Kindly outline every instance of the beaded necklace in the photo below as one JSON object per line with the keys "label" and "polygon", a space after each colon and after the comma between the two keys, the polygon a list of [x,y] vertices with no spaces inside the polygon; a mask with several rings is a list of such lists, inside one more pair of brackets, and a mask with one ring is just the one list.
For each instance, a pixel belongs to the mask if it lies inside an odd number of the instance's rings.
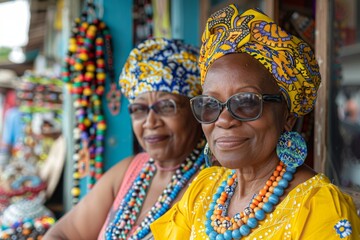
{"label": "beaded necklace", "polygon": [[[74,100],[75,115],[74,140],[75,141],[73,159],[74,163],[73,178],[73,189],[72,187],[73,203],[75,204],[79,201],[80,193],[80,178],[83,177],[79,162],[81,149],[82,151],[87,146],[89,155],[89,172],[85,175],[89,175],[87,187],[90,190],[96,182],[102,175],[104,144],[104,135],[106,127],[101,101],[104,90],[106,76],[104,46],[110,43],[110,36],[107,25],[95,16],[89,16],[87,12],[91,13],[95,15],[95,6],[91,1],[87,1],[87,5],[80,18],[75,19],[71,37],[69,41],[69,46],[64,68],[62,74],[64,82],[68,83],[69,88]],[[105,50],[110,51],[109,45]],[[112,57],[110,64],[112,67]]]}
{"label": "beaded necklace", "polygon": [[234,194],[237,183],[237,177],[234,169],[229,175],[228,179],[223,181],[217,191],[213,196],[213,200],[206,215],[205,230],[210,239],[224,239],[228,240],[233,239],[239,239],[250,234],[251,230],[258,226],[258,221],[265,219],[267,213],[272,212],[274,207],[279,201],[279,199],[283,194],[289,183],[292,179],[296,169],[288,167],[285,168],[283,163],[279,162],[271,177],[267,181],[265,185],[251,200],[248,206],[241,212],[235,214],[231,219],[228,215],[228,209],[231,199]]}
{"label": "beaded necklace", "polygon": [[203,154],[200,154],[204,143],[200,143],[179,167],[172,177],[169,183],[145,217],[141,223],[134,230],[133,228],[139,215],[143,203],[146,197],[147,191],[156,172],[156,167],[153,159],[150,158],[137,177],[129,191],[123,199],[113,220],[106,229],[106,239],[132,239],[132,240],[144,238],[150,231],[150,224],[161,216],[170,208],[171,204],[188,181],[204,164],[204,158]]}

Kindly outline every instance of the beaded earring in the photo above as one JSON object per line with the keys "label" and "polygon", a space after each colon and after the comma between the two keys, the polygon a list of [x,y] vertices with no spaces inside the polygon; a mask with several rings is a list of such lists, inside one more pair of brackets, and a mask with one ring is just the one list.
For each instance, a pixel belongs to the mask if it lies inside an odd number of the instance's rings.
{"label": "beaded earring", "polygon": [[211,167],[212,165],[212,160],[213,156],[211,151],[208,145],[208,144],[207,142],[204,148],[204,153],[205,163],[205,167]]}
{"label": "beaded earring", "polygon": [[307,154],[307,147],[306,143],[304,139],[299,133],[292,131],[285,131],[279,138],[276,150],[277,154],[279,158],[287,167],[296,168],[303,164],[306,158]]}

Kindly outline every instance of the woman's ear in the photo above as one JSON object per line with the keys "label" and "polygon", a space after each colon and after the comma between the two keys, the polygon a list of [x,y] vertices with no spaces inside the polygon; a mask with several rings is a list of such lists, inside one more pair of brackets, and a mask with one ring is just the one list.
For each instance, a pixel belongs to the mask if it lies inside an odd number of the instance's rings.
{"label": "woman's ear", "polygon": [[295,114],[290,114],[292,113],[288,114],[287,119],[286,117],[285,125],[284,127],[286,131],[292,131],[293,128],[296,122],[297,119],[298,118],[293,115]]}

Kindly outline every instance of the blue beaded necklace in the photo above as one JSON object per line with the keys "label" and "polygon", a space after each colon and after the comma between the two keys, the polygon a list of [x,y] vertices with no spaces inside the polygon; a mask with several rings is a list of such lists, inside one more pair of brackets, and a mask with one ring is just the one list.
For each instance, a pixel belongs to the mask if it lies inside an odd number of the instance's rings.
{"label": "blue beaded necklace", "polygon": [[260,190],[259,194],[255,194],[248,207],[246,207],[242,213],[236,213],[231,219],[228,215],[228,209],[231,199],[234,194],[237,184],[237,180],[235,170],[230,173],[227,179],[223,181],[214,195],[208,211],[206,214],[205,231],[211,240],[223,240],[240,239],[249,235],[252,229],[256,228],[258,225],[258,221],[265,219],[267,213],[271,213],[290,182],[293,178],[296,168],[289,167],[285,167],[281,170],[282,166],[278,166],[262,190]]}
{"label": "blue beaded necklace", "polygon": [[159,197],[156,202],[140,224],[134,230],[133,227],[135,224],[146,196],[147,191],[156,172],[156,167],[153,159],[150,158],[138,175],[132,186],[122,201],[113,220],[106,229],[105,236],[107,240],[114,239],[143,239],[150,231],[150,224],[161,216],[170,208],[171,204],[185,185],[190,179],[204,164],[204,158],[203,154],[200,154],[204,144],[202,140],[201,142],[178,168],[167,186]]}

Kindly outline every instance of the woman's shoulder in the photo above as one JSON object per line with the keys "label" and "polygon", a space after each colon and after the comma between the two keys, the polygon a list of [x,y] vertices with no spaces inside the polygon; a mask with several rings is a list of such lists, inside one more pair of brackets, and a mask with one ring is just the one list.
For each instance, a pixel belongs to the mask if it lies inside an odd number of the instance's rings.
{"label": "woman's shoulder", "polygon": [[111,171],[119,173],[119,169],[120,170],[121,170],[120,172],[125,172],[132,167],[136,165],[141,165],[146,162],[149,158],[147,153],[138,153],[140,154],[135,154],[137,155],[127,157],[121,160],[108,170]]}
{"label": "woman's shoulder", "polygon": [[[107,179],[108,182],[113,186],[113,190],[114,194],[116,194],[120,187],[120,186],[124,180],[126,180],[127,176],[135,174],[133,172],[142,167],[143,164],[148,160],[147,153],[141,153],[134,156],[130,156],[125,158],[121,160],[113,166],[105,173],[103,178]],[[131,173],[128,172],[130,171]]]}
{"label": "woman's shoulder", "polygon": [[319,209],[323,208],[324,212],[327,212],[333,210],[336,212],[342,212],[347,208],[346,212],[355,210],[355,206],[353,201],[351,197],[340,189],[340,187],[332,183],[326,175],[322,173],[317,173],[316,175],[310,178],[302,183],[298,185],[288,194],[292,197],[303,203],[303,204],[315,206]]}
{"label": "woman's shoulder", "polygon": [[[287,197],[287,201],[282,201],[294,206],[286,206],[292,208],[293,213],[297,212],[296,223],[304,232],[307,231],[315,236],[318,234],[324,236],[325,232],[321,229],[325,226],[333,230],[326,232],[329,236],[341,235],[342,236],[351,236],[351,228],[352,230],[352,234],[357,240],[360,235],[360,219],[357,215],[354,203],[351,197],[345,193],[336,185],[331,182],[329,178],[322,173],[319,173],[311,178],[295,187]],[[306,222],[306,228],[304,223],[304,222]]]}
{"label": "woman's shoulder", "polygon": [[303,187],[307,188],[309,192],[315,192],[312,194],[317,195],[324,194],[331,199],[338,199],[343,202],[351,202],[352,205],[352,198],[347,193],[343,192],[339,186],[333,183],[332,182],[326,175],[322,173],[318,173],[313,177],[308,180],[301,185]]}

